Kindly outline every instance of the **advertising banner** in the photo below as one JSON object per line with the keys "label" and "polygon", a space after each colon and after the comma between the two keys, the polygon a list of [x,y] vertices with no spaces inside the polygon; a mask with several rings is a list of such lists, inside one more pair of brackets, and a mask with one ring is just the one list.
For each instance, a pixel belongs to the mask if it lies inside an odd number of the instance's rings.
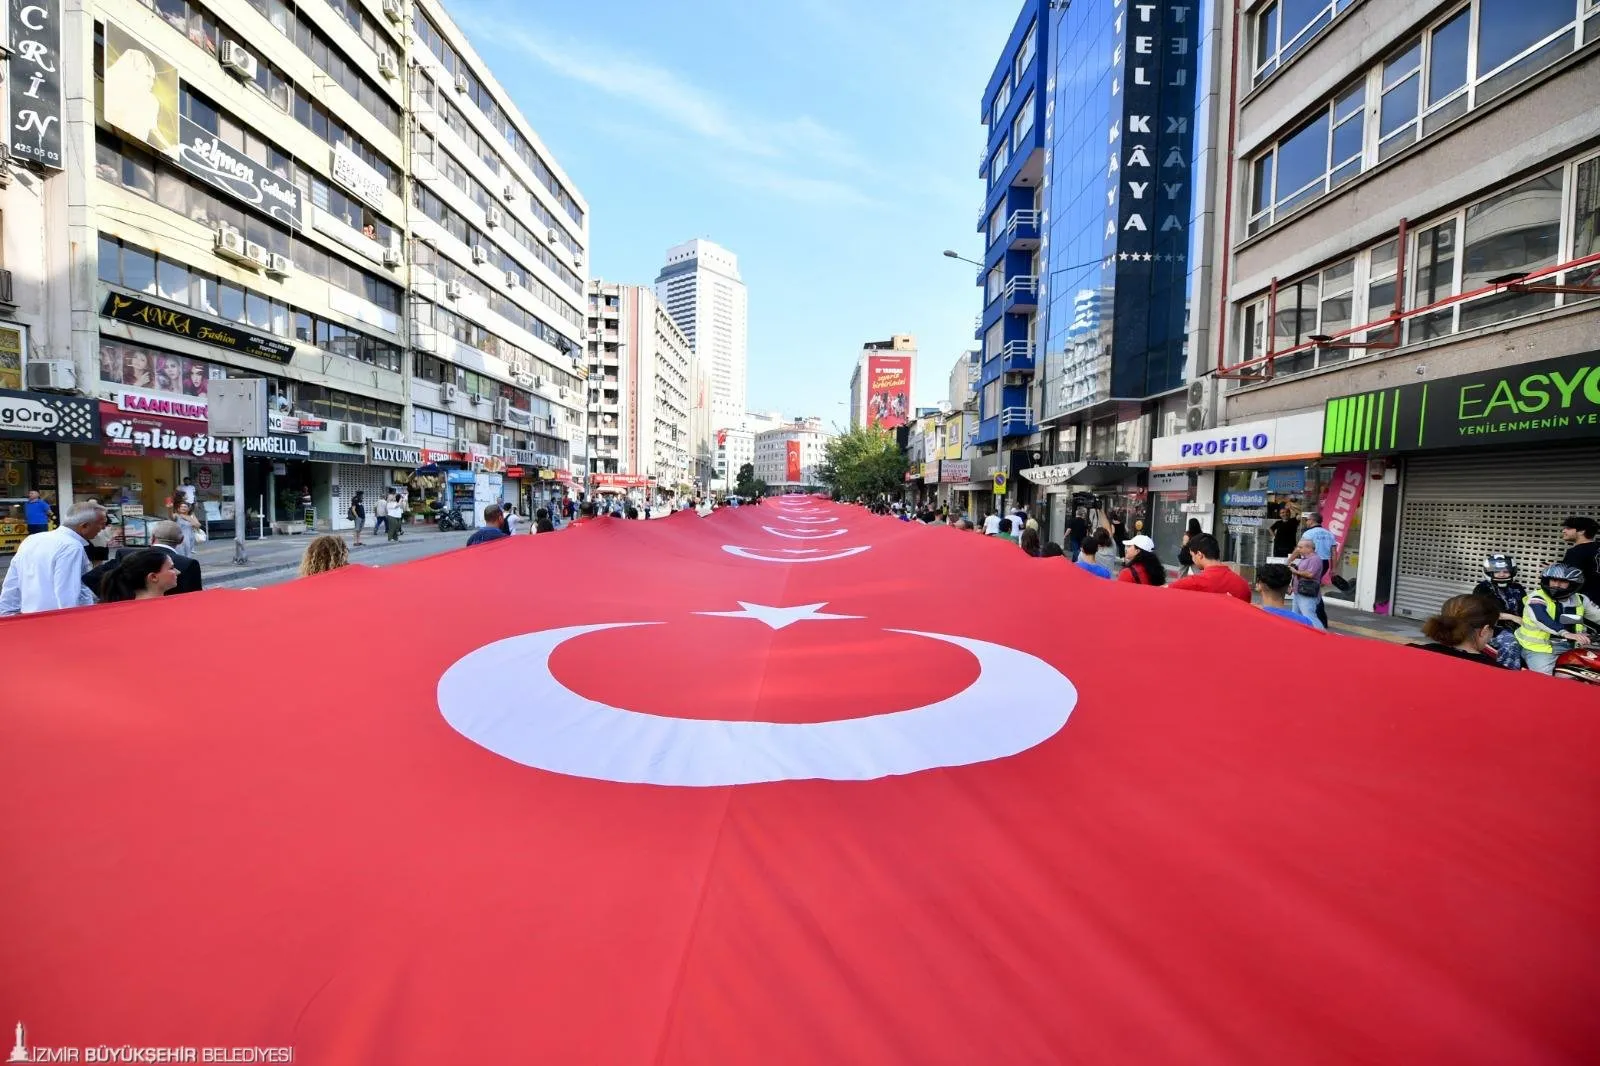
{"label": "advertising banner", "polygon": [[181,138],[179,126],[179,77],[175,66],[114,23],[107,21],[104,28],[104,117],[108,124],[149,145],[164,155],[177,158]]}
{"label": "advertising banner", "polygon": [[1323,576],[1323,583],[1328,584],[1337,568],[1337,561],[1343,553],[1349,531],[1354,522],[1363,497],[1366,478],[1366,461],[1362,459],[1342,460],[1337,466],[1320,508],[1324,526],[1335,538],[1333,557],[1334,563]]}
{"label": "advertising banner", "polygon": [[1326,401],[1323,453],[1327,455],[1420,451],[1472,446],[1523,444],[1593,436],[1600,432],[1600,351],[1336,398]]}
{"label": "advertising banner", "polygon": [[62,168],[61,0],[11,0],[9,7],[10,47],[15,57],[9,66],[9,152],[15,157],[58,170]]}
{"label": "advertising banner", "polygon": [[229,441],[211,436],[203,424],[156,415],[134,414],[123,411],[111,403],[101,402],[100,413],[105,453],[112,455],[140,455],[161,457],[201,459],[231,457],[231,445]]}
{"label": "advertising banner", "polygon": [[791,439],[786,442],[786,457],[785,480],[789,482],[797,483],[802,480],[801,459],[801,444],[799,440]]}
{"label": "advertising banner", "polygon": [[294,183],[250,159],[187,117],[180,117],[181,139],[177,160],[183,169],[223,192],[296,230],[301,229],[302,195]]}
{"label": "advertising banner", "polygon": [[912,360],[909,356],[870,355],[867,361],[868,396],[867,401],[867,425],[893,429],[906,425],[911,399]]}
{"label": "advertising banner", "polygon": [[[45,393],[0,389],[0,438],[78,442],[91,442],[99,438],[95,406],[92,400]],[[0,451],[0,458],[7,457]]]}
{"label": "advertising banner", "polygon": [[970,462],[966,460],[952,460],[946,459],[940,463],[939,479],[940,483],[964,483],[971,480],[971,473]]}

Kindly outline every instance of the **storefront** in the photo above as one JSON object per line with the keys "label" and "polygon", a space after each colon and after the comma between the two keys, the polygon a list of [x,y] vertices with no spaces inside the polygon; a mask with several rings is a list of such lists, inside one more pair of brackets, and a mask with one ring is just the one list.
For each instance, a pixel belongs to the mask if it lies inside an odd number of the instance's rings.
{"label": "storefront", "polygon": [[[1152,523],[1163,559],[1173,561],[1189,517],[1217,537],[1225,558],[1247,581],[1254,581],[1256,569],[1270,561],[1283,561],[1298,538],[1299,517],[1320,510],[1336,512],[1340,529],[1334,529],[1333,515],[1325,515],[1325,522],[1342,544],[1336,573],[1353,584],[1349,593],[1331,584],[1326,587],[1327,598],[1352,600],[1360,563],[1361,487],[1365,478],[1365,464],[1325,463],[1321,459],[1322,412],[1310,412],[1159,438],[1153,443],[1152,489],[1156,497]],[[1181,486],[1173,475],[1183,475],[1187,483]],[[1349,487],[1353,481],[1358,491],[1352,496]]]}
{"label": "storefront", "polygon": [[1323,452],[1371,463],[1370,488],[1382,482],[1387,506],[1384,534],[1375,547],[1384,562],[1378,597],[1397,614],[1412,618],[1428,617],[1448,597],[1468,591],[1482,578],[1482,560],[1491,552],[1507,552],[1517,560],[1523,582],[1532,586],[1538,572],[1564,554],[1559,532],[1567,515],[1600,515],[1600,351],[1336,398],[1327,402]]}
{"label": "storefront", "polygon": [[308,507],[306,491],[316,479],[311,462],[312,452],[309,435],[275,433],[261,438],[246,438],[244,443],[245,477],[246,537],[254,538],[272,532],[289,532],[291,527],[301,530],[316,528],[317,511],[314,494]]}
{"label": "storefront", "polygon": [[0,553],[12,553],[27,532],[22,507],[29,491],[36,491],[60,512],[61,504],[58,494],[61,461],[74,443],[91,444],[101,438],[97,408],[92,400],[10,389],[0,389]]}
{"label": "storefront", "polygon": [[232,443],[209,435],[204,403],[125,389],[114,402],[101,401],[98,408],[104,443],[99,447],[75,445],[70,456],[74,502],[95,499],[107,507],[115,524],[127,523],[131,532],[136,516],[167,516],[185,475],[192,479],[197,513],[210,532],[231,534],[234,517],[234,490],[231,465]]}
{"label": "storefront", "polygon": [[1083,518],[1092,525],[1098,525],[1102,514],[1116,517],[1130,534],[1147,529],[1150,523],[1147,491],[1143,483],[1148,463],[1090,459],[1075,462],[1029,467],[1020,471],[1021,478],[1034,487],[1044,509],[1046,540],[1063,543],[1068,519],[1074,516]]}

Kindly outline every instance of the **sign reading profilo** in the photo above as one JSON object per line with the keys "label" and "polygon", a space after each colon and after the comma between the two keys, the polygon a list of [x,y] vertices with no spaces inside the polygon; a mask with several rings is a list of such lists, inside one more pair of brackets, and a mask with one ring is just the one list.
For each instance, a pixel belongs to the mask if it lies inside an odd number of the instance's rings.
{"label": "sign reading profilo", "polygon": [[9,0],[12,57],[7,71],[9,87],[9,151],[12,156],[52,168],[62,169],[62,91],[60,67],[61,23],[61,0]]}

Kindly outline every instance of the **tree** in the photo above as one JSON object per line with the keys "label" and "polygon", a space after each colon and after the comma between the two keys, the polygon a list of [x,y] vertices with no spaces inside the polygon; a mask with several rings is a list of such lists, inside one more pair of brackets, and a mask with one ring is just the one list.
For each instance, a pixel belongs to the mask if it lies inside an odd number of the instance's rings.
{"label": "tree", "polygon": [[764,496],[768,485],[762,480],[755,477],[753,463],[743,463],[737,473],[734,489],[735,494],[742,497]]}
{"label": "tree", "polygon": [[826,448],[824,463],[818,468],[817,479],[838,497],[844,499],[862,498],[873,501],[881,496],[897,496],[903,491],[907,460],[897,445],[894,435],[881,427],[859,427],[830,440]]}

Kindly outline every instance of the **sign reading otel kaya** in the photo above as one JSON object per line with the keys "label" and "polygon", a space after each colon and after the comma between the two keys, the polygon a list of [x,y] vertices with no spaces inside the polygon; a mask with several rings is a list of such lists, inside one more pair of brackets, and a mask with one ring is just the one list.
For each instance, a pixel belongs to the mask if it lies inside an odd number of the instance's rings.
{"label": "sign reading otel kaya", "polygon": [[1600,438],[1600,351],[1337,398],[1327,401],[1323,451],[1326,455],[1427,450],[1481,445],[1533,443],[1582,437]]}
{"label": "sign reading otel kaya", "polygon": [[292,344],[200,318],[190,313],[160,306],[137,298],[113,292],[107,295],[101,314],[105,317],[232,350],[285,365],[292,359],[295,349]]}

